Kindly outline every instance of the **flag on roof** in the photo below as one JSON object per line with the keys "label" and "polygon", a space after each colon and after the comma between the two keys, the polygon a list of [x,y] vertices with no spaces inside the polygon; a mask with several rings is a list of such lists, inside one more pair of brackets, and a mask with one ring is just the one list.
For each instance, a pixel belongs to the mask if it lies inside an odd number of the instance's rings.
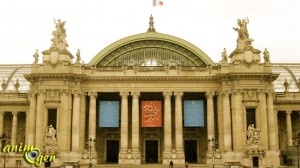
{"label": "flag on roof", "polygon": [[153,0],[153,7],[158,6],[163,6],[163,0]]}

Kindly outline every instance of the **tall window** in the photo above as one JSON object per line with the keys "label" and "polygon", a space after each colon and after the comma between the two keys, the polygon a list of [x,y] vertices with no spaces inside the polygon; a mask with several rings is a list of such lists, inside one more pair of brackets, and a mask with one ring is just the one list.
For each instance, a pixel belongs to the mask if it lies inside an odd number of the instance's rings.
{"label": "tall window", "polygon": [[256,118],[255,109],[246,109],[246,116],[247,126],[251,125],[249,124],[254,124],[256,128]]}

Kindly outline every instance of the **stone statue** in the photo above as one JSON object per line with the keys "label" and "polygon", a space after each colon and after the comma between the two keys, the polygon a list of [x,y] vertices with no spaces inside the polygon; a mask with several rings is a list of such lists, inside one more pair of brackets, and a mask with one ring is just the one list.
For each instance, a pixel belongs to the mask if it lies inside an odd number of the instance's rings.
{"label": "stone statue", "polygon": [[239,24],[240,28],[233,28],[234,30],[238,32],[238,39],[244,40],[249,39],[249,34],[247,28],[247,24],[249,23],[249,19],[247,18],[243,19],[238,19],[238,26]]}
{"label": "stone statue", "polygon": [[53,127],[52,125],[51,125],[47,127],[45,131],[44,142],[42,150],[45,153],[54,153],[56,148],[56,144],[57,145],[55,134],[56,136],[56,131]]}
{"label": "stone statue", "polygon": [[34,59],[34,64],[37,64],[39,59],[39,56],[37,48],[36,51],[33,56],[35,60]]}
{"label": "stone statue", "polygon": [[264,57],[265,63],[270,63],[269,53],[266,47],[263,53],[264,55],[263,59]]}
{"label": "stone statue", "polygon": [[250,124],[248,127],[247,132],[247,144],[258,144],[260,139],[260,132],[258,128],[257,130],[254,126],[254,124]]}
{"label": "stone statue", "polygon": [[55,19],[54,18],[54,22],[56,25],[56,30],[52,32],[53,37],[54,36],[51,40],[53,42],[52,47],[56,47],[62,50],[66,49],[68,46],[68,45],[65,38],[66,38],[66,32],[65,27],[64,29],[65,23],[67,21],[62,22],[59,18],[56,23]]}
{"label": "stone statue", "polygon": [[78,48],[76,55],[76,62],[74,63],[80,63],[81,60],[80,51]]}
{"label": "stone statue", "polygon": [[228,60],[227,56],[228,58],[226,48],[223,49],[225,50],[221,53],[222,55],[222,61],[223,63],[227,63],[228,61]]}
{"label": "stone statue", "polygon": [[253,40],[249,38],[249,34],[247,28],[247,24],[249,23],[249,19],[247,18],[243,19],[238,19],[238,26],[241,28],[233,28],[234,30],[238,32],[237,47],[238,49],[242,49],[246,46],[251,46],[251,44]]}

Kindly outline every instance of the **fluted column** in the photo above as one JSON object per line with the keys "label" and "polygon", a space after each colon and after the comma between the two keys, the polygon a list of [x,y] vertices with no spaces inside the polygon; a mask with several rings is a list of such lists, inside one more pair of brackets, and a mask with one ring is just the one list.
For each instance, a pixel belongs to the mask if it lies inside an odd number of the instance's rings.
{"label": "fluted column", "polygon": [[[89,92],[88,95],[90,99],[89,112],[89,137],[87,138],[96,138],[96,101],[97,93],[95,92]],[[94,152],[95,148],[95,147],[93,147],[92,149]]]}
{"label": "fluted column", "polygon": [[4,119],[4,111],[0,111],[0,136],[4,135],[3,134],[3,128],[4,122],[3,117]]}
{"label": "fluted column", "polygon": [[165,92],[163,93],[164,99],[164,153],[171,153],[172,141],[172,139],[171,134],[172,136],[171,127],[171,98],[172,92]]}
{"label": "fluted column", "polygon": [[272,150],[276,150],[276,133],[275,122],[273,104],[273,96],[272,92],[269,92],[267,98],[267,106],[268,118],[267,122],[268,120],[268,131],[269,145],[269,149]]}
{"label": "fluted column", "polygon": [[226,90],[224,93],[223,91],[223,110],[224,128],[224,149],[227,151],[231,151],[232,149],[232,139],[231,122],[230,105],[229,94]]}
{"label": "fluted column", "polygon": [[[215,126],[214,119],[214,110],[213,99],[214,93],[212,92],[206,92],[207,104],[207,137],[208,135],[207,139],[213,138],[217,138],[215,136],[215,129],[214,124]],[[211,148],[208,149],[211,150]]]}
{"label": "fluted column", "polygon": [[44,121],[44,92],[43,94],[42,92],[38,94],[37,101],[37,106],[36,119],[36,123],[35,140],[35,147],[40,148],[42,145],[44,135],[43,135],[45,128],[44,129],[43,124],[47,121]]}
{"label": "fluted column", "polygon": [[176,136],[175,142],[176,152],[179,153],[183,153],[183,130],[182,119],[183,121],[182,114],[182,100],[183,92],[176,92],[174,93],[175,97],[175,138]]}
{"label": "fluted column", "polygon": [[12,129],[11,144],[12,145],[18,145],[16,144],[17,132],[17,122],[18,112],[14,111],[13,113],[12,111],[13,116]]}
{"label": "fluted column", "polygon": [[287,146],[293,146],[292,131],[291,115],[292,111],[286,111],[286,120],[287,136]]}
{"label": "fluted column", "polygon": [[140,93],[138,92],[131,92],[132,100],[132,139],[132,151],[136,153],[140,153],[139,146],[140,135],[139,134],[139,117],[140,119],[139,112],[139,99]]}
{"label": "fluted column", "polygon": [[36,116],[36,94],[32,93],[29,93],[29,97],[30,101],[29,110],[28,118],[26,118],[26,122],[28,122],[28,128],[27,141],[27,145],[34,145],[35,135],[35,128],[36,118],[35,120]]}
{"label": "fluted column", "polygon": [[245,141],[246,141],[245,137],[244,122],[244,110],[242,110],[242,94],[240,90],[236,90],[234,95],[235,97],[235,124],[233,124],[235,128],[235,147],[237,151],[241,151],[244,149]]}
{"label": "fluted column", "polygon": [[76,93],[73,96],[73,107],[72,124],[72,151],[78,151],[79,149],[79,123],[80,107],[80,94]]}
{"label": "fluted column", "polygon": [[69,131],[67,127],[68,111],[68,101],[69,93],[65,90],[60,94],[61,103],[59,107],[59,111],[58,116],[59,114],[59,121],[58,119],[59,124],[57,124],[58,126],[57,130],[58,130],[57,134],[57,138],[58,146],[61,152],[62,151],[67,151],[68,149],[68,141],[67,143],[68,131]]}
{"label": "fluted column", "polygon": [[120,131],[121,137],[121,143],[120,152],[123,153],[127,152],[128,148],[128,97],[129,93],[127,92],[120,92],[121,100],[121,127]]}
{"label": "fluted column", "polygon": [[259,101],[260,121],[260,128],[259,128],[261,132],[260,133],[261,142],[263,149],[268,149],[268,125],[266,124],[267,118],[266,96],[265,92],[263,91],[262,90],[259,94]]}

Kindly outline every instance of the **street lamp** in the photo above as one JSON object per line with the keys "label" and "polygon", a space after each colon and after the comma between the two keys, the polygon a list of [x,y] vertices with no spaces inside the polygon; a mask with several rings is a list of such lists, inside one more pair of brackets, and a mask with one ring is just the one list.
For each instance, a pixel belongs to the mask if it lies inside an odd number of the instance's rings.
{"label": "street lamp", "polygon": [[299,165],[300,167],[299,162],[299,152],[300,138],[300,131],[296,137],[293,137],[293,138],[296,142],[297,152],[297,156],[298,168],[300,168]]}
{"label": "street lamp", "polygon": [[209,147],[211,147],[213,152],[212,157],[212,162],[213,168],[214,168],[214,164],[215,164],[214,160],[215,154],[215,150],[216,140],[212,137],[213,138],[208,138],[208,143]]}
{"label": "street lamp", "polygon": [[90,137],[88,141],[86,142],[88,146],[89,150],[89,159],[90,157],[89,164],[89,168],[92,168],[92,162],[91,151],[92,149],[95,145],[96,139],[91,137]]}
{"label": "street lamp", "polygon": [[[3,151],[3,150],[7,140],[7,137],[5,133],[3,133],[0,137],[2,146],[1,151]],[[3,152],[4,164],[4,168],[6,168],[6,157],[4,152]]]}

